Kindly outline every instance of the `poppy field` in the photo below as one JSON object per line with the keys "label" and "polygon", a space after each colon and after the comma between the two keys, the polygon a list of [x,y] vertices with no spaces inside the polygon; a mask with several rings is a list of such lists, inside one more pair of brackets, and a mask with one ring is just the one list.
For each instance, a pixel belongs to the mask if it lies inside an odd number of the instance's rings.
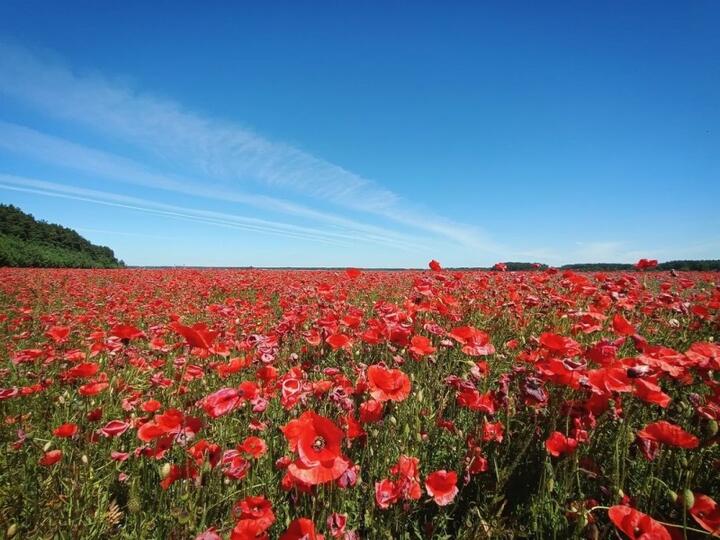
{"label": "poppy field", "polygon": [[0,534],[8,538],[319,539],[641,538],[664,539],[720,538],[720,345],[720,273],[655,271],[653,261],[641,261],[632,272],[584,273],[551,269],[520,272],[445,270],[434,260],[427,271],[156,269],[0,269]]}

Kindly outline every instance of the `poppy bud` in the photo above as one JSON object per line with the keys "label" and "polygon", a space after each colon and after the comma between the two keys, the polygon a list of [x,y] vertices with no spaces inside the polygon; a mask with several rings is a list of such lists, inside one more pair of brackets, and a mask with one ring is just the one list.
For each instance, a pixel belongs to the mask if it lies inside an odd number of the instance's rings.
{"label": "poppy bud", "polygon": [[703,433],[706,439],[710,439],[718,434],[718,422],[715,420],[709,420],[708,422],[704,423],[703,428]]}
{"label": "poppy bud", "polygon": [[17,532],[17,525],[13,522],[8,528],[6,532],[6,537],[9,539],[13,537],[14,537]]}
{"label": "poppy bud", "polygon": [[673,490],[668,490],[668,496],[673,504],[677,502],[678,498],[678,493]]}
{"label": "poppy bud", "polygon": [[43,451],[46,452],[52,447],[52,441],[48,441],[45,445],[44,444]]}
{"label": "poppy bud", "polygon": [[87,455],[83,454],[81,457],[81,460],[84,465],[87,465],[89,461]]}
{"label": "poppy bud", "polygon": [[684,489],[683,492],[683,503],[685,507],[687,510],[691,509],[694,505],[695,504],[695,500],[694,495],[692,491],[688,489]]}
{"label": "poppy bud", "polygon": [[550,478],[547,482],[547,490],[548,492],[552,492],[553,491],[555,486],[555,482],[553,478]]}
{"label": "poppy bud", "polygon": [[159,468],[159,472],[161,479],[165,479],[170,473],[171,469],[171,465],[169,463],[165,463]]}
{"label": "poppy bud", "polygon": [[397,425],[397,419],[392,415],[388,415],[388,419],[391,424],[396,425]]}

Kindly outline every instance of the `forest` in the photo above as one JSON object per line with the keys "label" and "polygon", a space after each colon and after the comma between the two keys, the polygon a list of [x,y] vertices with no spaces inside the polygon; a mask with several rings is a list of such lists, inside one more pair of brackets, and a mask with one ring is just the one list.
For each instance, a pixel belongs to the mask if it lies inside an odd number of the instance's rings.
{"label": "forest", "polygon": [[72,229],[40,220],[12,205],[0,204],[0,266],[17,267],[111,268],[123,267],[124,263],[116,258],[114,252],[109,247],[94,245]]}

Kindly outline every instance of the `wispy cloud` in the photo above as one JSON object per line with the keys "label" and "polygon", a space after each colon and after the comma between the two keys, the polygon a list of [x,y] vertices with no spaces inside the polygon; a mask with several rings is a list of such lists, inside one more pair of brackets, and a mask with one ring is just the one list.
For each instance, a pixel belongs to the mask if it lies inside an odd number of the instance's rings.
{"label": "wispy cloud", "polygon": [[10,175],[0,174],[0,189],[24,192],[47,196],[81,201],[128,209],[150,214],[181,219],[207,224],[293,238],[317,241],[347,247],[351,247],[356,238],[346,234],[237,215],[213,211],[197,209],[155,202],[136,197],[90,189],[80,188],[63,184]]}
{"label": "wispy cloud", "polygon": [[[37,108],[46,114],[71,122],[125,143],[151,155],[154,162],[165,163],[170,171],[179,166],[191,178],[202,178],[202,190],[251,190],[252,186],[295,193],[357,212],[364,212],[478,251],[497,252],[501,248],[477,228],[438,216],[430,210],[417,207],[379,184],[293,146],[267,139],[247,128],[199,115],[168,99],[155,97],[137,91],[126,85],[98,75],[79,75],[58,62],[41,57],[24,49],[0,43],[0,93]],[[266,205],[285,205],[285,211],[316,211],[260,195],[235,194],[238,198],[263,197]],[[145,176],[146,180],[161,189],[168,189],[168,180]],[[344,223],[356,227],[358,223]]]}
{"label": "wispy cloud", "polygon": [[84,146],[65,139],[45,134],[29,128],[0,120],[0,148],[44,162],[82,172],[100,178],[207,199],[234,202],[260,209],[304,218],[328,225],[351,234],[356,240],[372,242],[408,249],[423,250],[423,239],[390,231],[333,214],[319,211],[279,198],[249,193],[229,188],[215,188],[200,181],[160,174],[133,160],[111,153]]}

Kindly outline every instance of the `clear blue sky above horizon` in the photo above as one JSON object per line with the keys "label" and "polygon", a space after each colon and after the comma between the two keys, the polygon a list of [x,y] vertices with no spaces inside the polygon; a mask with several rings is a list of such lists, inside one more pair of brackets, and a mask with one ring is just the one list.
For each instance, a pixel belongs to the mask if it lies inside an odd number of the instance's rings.
{"label": "clear blue sky above horizon", "polygon": [[550,263],[720,258],[720,2],[675,2],[362,2],[191,3],[163,2],[47,2],[8,0],[0,4],[0,201],[15,204],[39,218],[75,228],[91,241],[110,246],[129,264],[300,266],[425,266],[432,257],[449,266],[474,266],[515,259]]}

